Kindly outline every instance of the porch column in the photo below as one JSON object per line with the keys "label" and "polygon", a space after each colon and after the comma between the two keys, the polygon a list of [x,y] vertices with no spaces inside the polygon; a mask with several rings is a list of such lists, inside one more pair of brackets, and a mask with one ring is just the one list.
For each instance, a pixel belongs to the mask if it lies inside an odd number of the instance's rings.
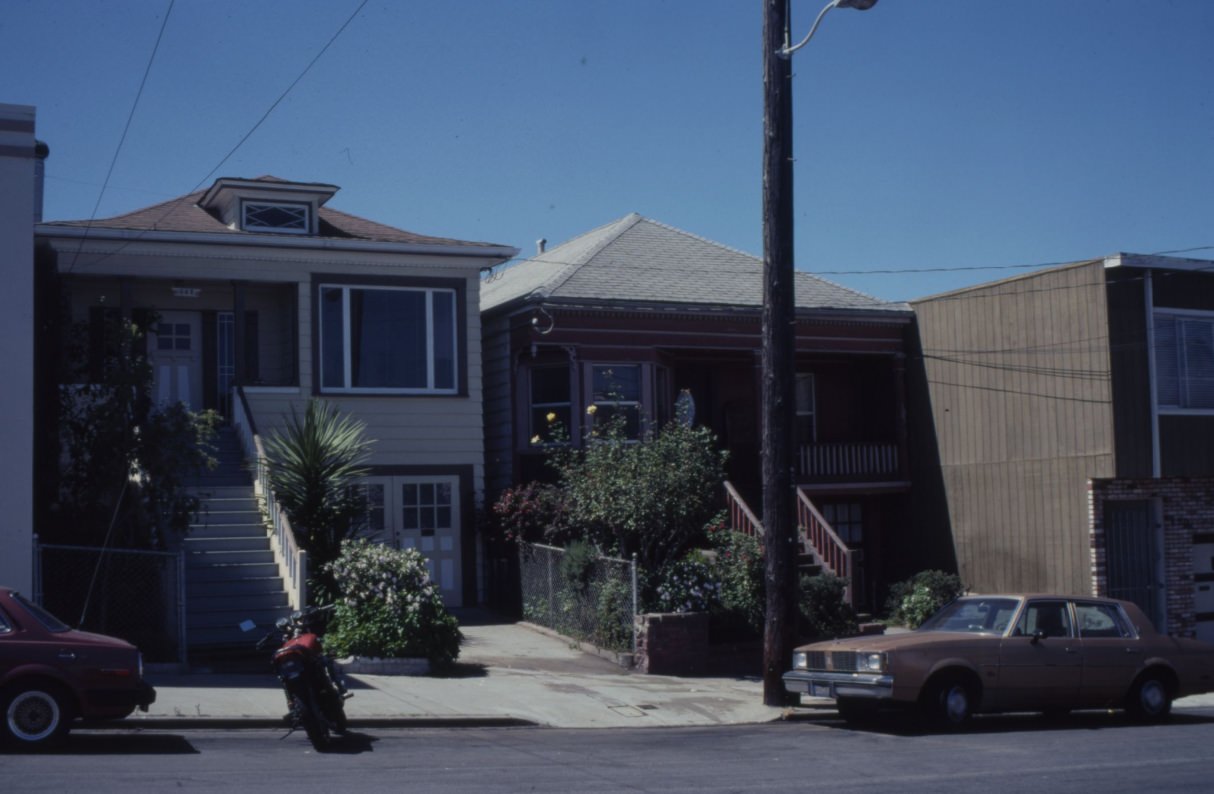
{"label": "porch column", "polygon": [[898,472],[901,479],[906,481],[910,479],[908,428],[906,405],[907,401],[906,370],[906,357],[904,353],[894,354],[893,369],[894,388],[896,404],[896,435],[898,454]]}
{"label": "porch column", "polygon": [[233,294],[233,360],[234,366],[233,385],[244,385],[246,378],[245,343],[246,332],[245,295],[246,282],[233,280],[232,284]]}

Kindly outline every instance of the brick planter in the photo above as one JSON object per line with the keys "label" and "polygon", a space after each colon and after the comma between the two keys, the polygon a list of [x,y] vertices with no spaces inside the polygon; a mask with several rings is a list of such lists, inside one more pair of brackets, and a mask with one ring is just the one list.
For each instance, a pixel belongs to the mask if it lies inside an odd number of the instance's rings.
{"label": "brick planter", "polygon": [[658,675],[691,675],[704,674],[709,670],[708,613],[651,613],[637,616],[637,633],[636,668],[640,672]]}

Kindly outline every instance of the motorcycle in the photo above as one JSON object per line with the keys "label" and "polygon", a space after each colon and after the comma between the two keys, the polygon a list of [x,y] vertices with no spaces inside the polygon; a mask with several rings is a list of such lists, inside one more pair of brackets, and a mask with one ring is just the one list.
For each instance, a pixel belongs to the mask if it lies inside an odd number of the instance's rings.
{"label": "motorcycle", "polygon": [[345,681],[336,663],[325,653],[321,639],[328,614],[333,607],[307,607],[277,621],[275,627],[256,644],[257,649],[262,650],[275,644],[279,646],[273,654],[272,664],[286,694],[289,711],[287,718],[293,731],[302,727],[314,748],[320,752],[328,747],[332,734],[344,734],[348,726],[343,702],[354,695],[347,691]]}

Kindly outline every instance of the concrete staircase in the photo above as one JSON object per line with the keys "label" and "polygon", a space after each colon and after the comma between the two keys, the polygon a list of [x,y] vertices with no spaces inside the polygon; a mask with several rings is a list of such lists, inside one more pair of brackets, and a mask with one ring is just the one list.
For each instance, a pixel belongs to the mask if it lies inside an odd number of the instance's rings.
{"label": "concrete staircase", "polygon": [[238,624],[249,619],[265,629],[290,610],[286,591],[270,546],[269,536],[254,493],[253,476],[244,463],[240,444],[232,428],[221,428],[217,439],[219,467],[198,477],[190,486],[202,502],[197,520],[184,542],[185,557],[187,642],[190,658],[229,656],[244,650],[252,653],[254,645],[264,632],[242,632]]}

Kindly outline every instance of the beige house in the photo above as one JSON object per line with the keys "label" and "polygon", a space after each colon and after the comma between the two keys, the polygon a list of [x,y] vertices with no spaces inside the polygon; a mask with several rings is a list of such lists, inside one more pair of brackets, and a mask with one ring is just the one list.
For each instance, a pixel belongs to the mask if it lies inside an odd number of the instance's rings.
{"label": "beige house", "polygon": [[68,320],[100,328],[108,312],[152,319],[146,341],[154,373],[153,400],[213,409],[265,436],[316,396],[363,421],[374,444],[368,488],[374,525],[388,543],[423,550],[450,606],[476,601],[475,506],[482,497],[484,445],[482,411],[479,297],[480,273],[518,253],[509,246],[418,235],[328,208],[338,186],[263,178],[219,178],[207,189],[120,216],[98,220],[42,223],[36,233],[47,249],[39,266],[59,272]]}

